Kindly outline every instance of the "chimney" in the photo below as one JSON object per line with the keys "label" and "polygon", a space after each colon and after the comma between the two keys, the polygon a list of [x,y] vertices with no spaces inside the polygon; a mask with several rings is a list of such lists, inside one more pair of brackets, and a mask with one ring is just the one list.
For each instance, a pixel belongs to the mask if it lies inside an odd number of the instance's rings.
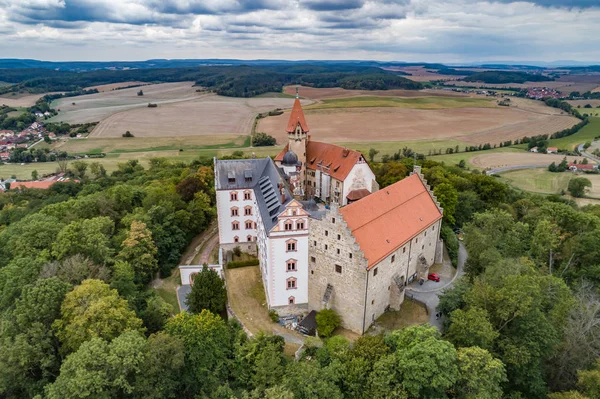
{"label": "chimney", "polygon": [[285,192],[284,188],[282,186],[281,191],[281,203],[284,204],[286,199]]}
{"label": "chimney", "polygon": [[344,148],[342,154],[342,155],[344,158],[348,156],[349,154],[349,150],[346,148]]}

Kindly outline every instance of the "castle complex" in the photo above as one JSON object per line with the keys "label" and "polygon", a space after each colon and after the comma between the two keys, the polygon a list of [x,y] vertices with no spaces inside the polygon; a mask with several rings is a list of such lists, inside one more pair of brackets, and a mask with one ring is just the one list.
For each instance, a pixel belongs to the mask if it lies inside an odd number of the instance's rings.
{"label": "castle complex", "polygon": [[343,327],[361,334],[387,309],[398,309],[404,299],[404,289],[409,283],[427,276],[430,265],[440,261],[443,245],[439,238],[443,211],[418,168],[407,178],[379,191],[374,174],[361,153],[331,144],[312,141],[300,101],[296,97],[287,127],[288,143],[275,159],[215,160],[215,176],[220,246],[228,251],[239,245],[243,251],[257,252],[268,305],[282,315],[332,308],[341,316]]}

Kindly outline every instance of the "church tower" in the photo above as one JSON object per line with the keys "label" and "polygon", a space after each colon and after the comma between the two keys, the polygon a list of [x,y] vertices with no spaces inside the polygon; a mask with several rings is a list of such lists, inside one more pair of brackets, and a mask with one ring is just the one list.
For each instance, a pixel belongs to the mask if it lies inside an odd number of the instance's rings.
{"label": "church tower", "polygon": [[298,95],[298,89],[296,89],[296,97],[290,116],[286,131],[288,135],[288,153],[291,152],[296,155],[299,167],[298,171],[302,187],[303,193],[306,180],[306,151],[308,135],[309,131]]}

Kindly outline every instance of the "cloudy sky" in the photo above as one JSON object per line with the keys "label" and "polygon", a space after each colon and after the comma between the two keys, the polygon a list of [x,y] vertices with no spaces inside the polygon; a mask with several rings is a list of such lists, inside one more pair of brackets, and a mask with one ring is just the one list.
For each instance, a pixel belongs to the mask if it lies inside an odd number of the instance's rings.
{"label": "cloudy sky", "polygon": [[600,0],[533,0],[516,2],[509,0],[484,1],[474,0],[0,0],[0,58],[30,58],[50,60],[138,60],[154,58],[327,59],[375,59],[382,60],[460,62],[537,60],[541,61],[570,60],[600,63]]}

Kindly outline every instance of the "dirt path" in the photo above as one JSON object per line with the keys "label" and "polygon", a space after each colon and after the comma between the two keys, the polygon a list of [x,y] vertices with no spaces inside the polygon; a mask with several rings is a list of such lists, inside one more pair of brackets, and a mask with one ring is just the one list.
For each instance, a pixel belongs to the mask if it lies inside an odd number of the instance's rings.
{"label": "dirt path", "polygon": [[215,234],[204,246],[200,254],[199,260],[195,263],[199,264],[210,263],[210,256],[213,250],[219,243],[219,239],[218,234]]}
{"label": "dirt path", "polygon": [[218,244],[218,228],[216,220],[203,232],[194,238],[182,256],[180,262],[181,265],[190,265],[196,256],[202,251],[202,258],[206,254],[207,261],[210,253],[216,244]]}

